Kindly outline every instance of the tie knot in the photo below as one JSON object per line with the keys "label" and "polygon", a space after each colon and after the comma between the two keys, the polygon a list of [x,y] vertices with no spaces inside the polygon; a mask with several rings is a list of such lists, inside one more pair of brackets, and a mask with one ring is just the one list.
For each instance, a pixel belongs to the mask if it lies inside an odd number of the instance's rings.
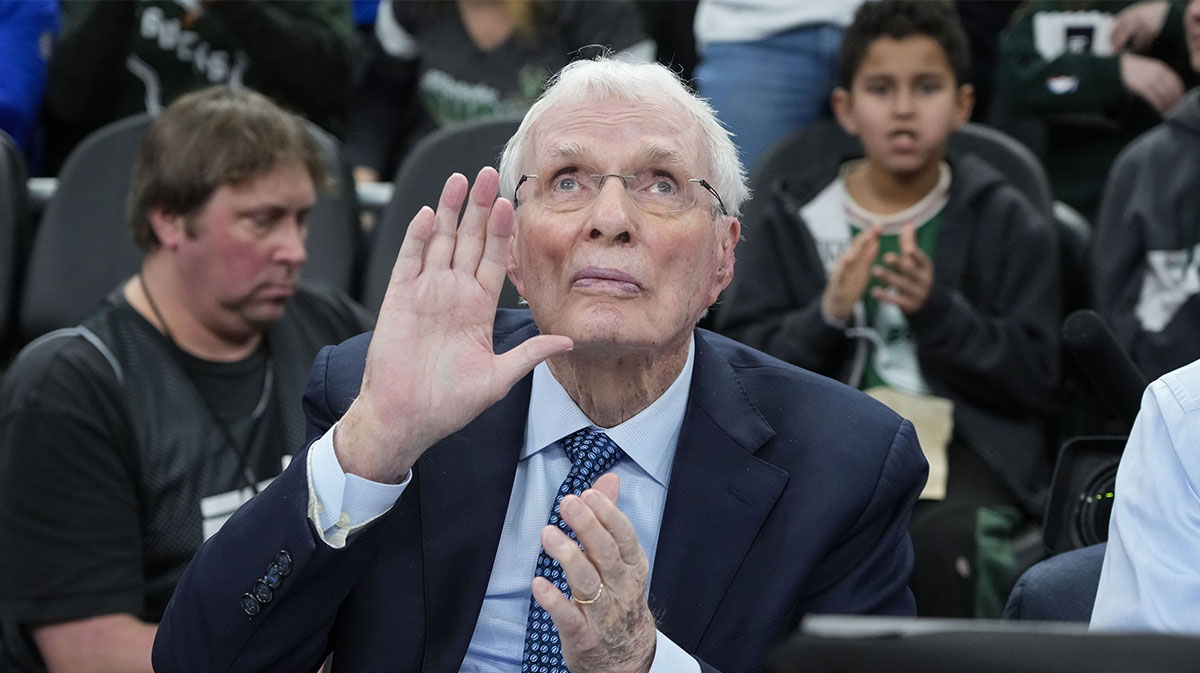
{"label": "tie knot", "polygon": [[588,481],[609,470],[625,454],[618,445],[603,432],[589,428],[585,428],[563,438],[562,443],[565,451],[576,470],[587,476]]}

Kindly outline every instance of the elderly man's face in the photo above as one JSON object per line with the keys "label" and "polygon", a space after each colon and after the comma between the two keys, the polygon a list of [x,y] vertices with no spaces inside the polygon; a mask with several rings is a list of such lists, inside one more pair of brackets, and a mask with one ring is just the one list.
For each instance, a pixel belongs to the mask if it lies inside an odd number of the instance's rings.
{"label": "elderly man's face", "polygon": [[[699,316],[730,281],[740,225],[733,217],[721,216],[714,222],[715,198],[688,178],[709,178],[709,162],[703,158],[701,133],[679,110],[661,102],[632,104],[613,99],[551,110],[533,129],[531,154],[522,170],[539,176],[518,190],[518,226],[510,277],[526,300],[542,332],[572,337],[577,349],[658,350],[674,347],[687,337]],[[607,174],[653,176],[634,200],[619,177],[604,178],[591,200],[565,208],[550,195],[550,188],[565,192],[581,189],[591,174]],[[655,200],[676,190],[695,195],[695,204],[678,212],[660,213]]]}

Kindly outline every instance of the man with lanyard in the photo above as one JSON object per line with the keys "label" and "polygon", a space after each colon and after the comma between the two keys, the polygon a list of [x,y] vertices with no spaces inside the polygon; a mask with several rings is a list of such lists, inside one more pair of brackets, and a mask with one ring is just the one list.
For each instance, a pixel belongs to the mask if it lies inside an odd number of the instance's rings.
{"label": "man with lanyard", "polygon": [[150,671],[150,644],[174,586],[195,550],[238,506],[274,477],[302,439],[300,401],[305,375],[318,349],[367,328],[370,318],[347,297],[298,284],[305,253],[306,220],[324,178],[322,160],[304,122],[255,92],[216,87],[183,96],[169,107],[146,134],[133,175],[130,201],[132,234],[144,253],[140,273],[120,285],[82,325],[43,336],[18,355],[0,390],[0,584],[6,652],[24,668],[79,671],[109,670]]}

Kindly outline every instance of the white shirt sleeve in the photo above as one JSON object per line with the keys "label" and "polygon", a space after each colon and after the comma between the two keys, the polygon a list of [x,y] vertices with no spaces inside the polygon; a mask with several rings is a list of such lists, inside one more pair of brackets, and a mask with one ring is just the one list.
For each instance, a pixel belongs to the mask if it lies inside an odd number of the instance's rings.
{"label": "white shirt sleeve", "polygon": [[343,548],[348,536],[391,509],[412,479],[411,471],[400,484],[383,484],[345,473],[338,462],[334,448],[333,437],[338,426],[336,424],[313,443],[308,453],[307,473],[309,492],[308,514],[323,541],[333,548]]}
{"label": "white shirt sleeve", "polygon": [[700,667],[699,662],[659,631],[656,635],[656,652],[649,673],[700,673]]}
{"label": "white shirt sleeve", "polygon": [[1107,547],[1090,626],[1098,630],[1200,631],[1200,546],[1200,496],[1196,493],[1200,478],[1200,366],[1191,365],[1154,381],[1144,394],[1141,407],[1118,468]]}

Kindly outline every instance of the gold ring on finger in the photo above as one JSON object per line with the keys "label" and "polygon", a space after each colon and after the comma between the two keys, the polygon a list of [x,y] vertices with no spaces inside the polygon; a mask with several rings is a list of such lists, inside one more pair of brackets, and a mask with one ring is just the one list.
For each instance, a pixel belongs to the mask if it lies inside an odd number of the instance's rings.
{"label": "gold ring on finger", "polygon": [[571,600],[580,605],[589,605],[594,603],[603,595],[604,586],[602,581],[594,597],[587,599],[581,599],[576,596],[572,595]]}

